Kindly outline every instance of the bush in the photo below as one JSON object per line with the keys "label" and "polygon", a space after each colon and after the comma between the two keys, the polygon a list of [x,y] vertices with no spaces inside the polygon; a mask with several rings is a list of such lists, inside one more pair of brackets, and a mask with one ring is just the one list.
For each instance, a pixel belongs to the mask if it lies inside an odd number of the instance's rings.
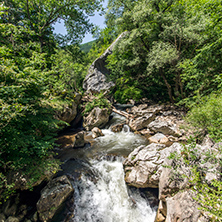
{"label": "bush", "polygon": [[210,137],[216,141],[220,141],[222,138],[222,93],[218,93],[216,94],[212,94],[208,96],[202,98],[197,105],[192,108],[188,113],[187,117],[187,121],[196,128],[198,132],[202,134],[206,134],[209,133]]}

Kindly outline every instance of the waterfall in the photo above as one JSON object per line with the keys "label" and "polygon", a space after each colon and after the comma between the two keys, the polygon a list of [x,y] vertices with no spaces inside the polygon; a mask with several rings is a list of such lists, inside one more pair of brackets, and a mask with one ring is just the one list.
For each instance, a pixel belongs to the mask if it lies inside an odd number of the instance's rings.
{"label": "waterfall", "polygon": [[74,222],[88,222],[86,221],[95,222],[153,222],[156,214],[151,208],[144,198],[140,196],[139,192],[136,192],[129,194],[127,187],[124,180],[124,173],[122,165],[122,161],[118,158],[115,162],[105,160],[99,161],[92,161],[92,169],[96,172],[97,176],[96,181],[92,181],[85,175],[82,176],[81,181],[75,185],[75,199],[77,200],[75,206],[75,216],[73,219]]}
{"label": "waterfall", "polygon": [[[120,132],[114,133],[108,128],[102,130],[104,136],[95,139],[92,146],[66,151],[65,157],[70,159],[63,164],[63,173],[73,176],[74,196],[74,210],[70,213],[74,216],[68,221],[77,222],[153,222],[156,214],[156,209],[151,208],[147,199],[144,195],[141,196],[139,189],[130,189],[126,184],[124,180],[124,172],[122,163],[125,157],[137,147],[142,144],[146,145],[147,141],[139,135],[130,132],[130,129],[128,125],[124,125],[123,130]],[[116,115],[114,115],[114,122],[122,123],[123,118]],[[62,221],[55,218],[55,222]]]}

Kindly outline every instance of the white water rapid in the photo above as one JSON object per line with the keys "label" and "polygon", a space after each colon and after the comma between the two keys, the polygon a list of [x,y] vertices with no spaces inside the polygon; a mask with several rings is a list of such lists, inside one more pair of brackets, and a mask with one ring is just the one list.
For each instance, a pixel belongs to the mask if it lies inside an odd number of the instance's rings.
{"label": "white water rapid", "polygon": [[76,203],[75,216],[72,221],[79,222],[147,222],[153,222],[155,217],[156,212],[154,212],[144,198],[142,198],[139,192],[129,193],[126,185],[124,179],[124,173],[121,160],[119,157],[117,161],[110,161],[105,160],[99,161],[92,161],[92,167],[98,176],[96,183],[95,183],[90,180],[84,175],[82,176],[81,181],[76,188],[75,196],[78,201]]}
{"label": "white water rapid", "polygon": [[139,189],[132,189],[127,187],[124,180],[123,160],[135,148],[142,144],[146,144],[147,142],[144,138],[131,132],[127,125],[124,126],[122,132],[114,133],[109,129],[111,124],[116,123],[123,122],[123,118],[117,115],[114,115],[113,119],[107,128],[102,130],[104,136],[95,139],[92,146],[74,150],[68,155],[73,155],[66,163],[63,170],[70,175],[74,175],[74,173],[78,169],[79,175],[73,179],[74,193],[74,208],[73,217],[68,221],[77,222],[153,222],[156,214],[156,209],[151,208],[144,194],[142,196]]}

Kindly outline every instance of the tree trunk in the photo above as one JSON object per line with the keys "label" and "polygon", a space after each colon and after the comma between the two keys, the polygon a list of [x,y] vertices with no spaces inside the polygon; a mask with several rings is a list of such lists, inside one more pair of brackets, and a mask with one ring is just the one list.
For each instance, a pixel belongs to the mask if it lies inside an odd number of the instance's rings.
{"label": "tree trunk", "polygon": [[174,103],[175,102],[172,95],[172,91],[171,86],[168,82],[164,74],[163,75],[163,71],[161,67],[159,70],[160,74],[164,81],[167,87],[168,91],[168,93],[171,103]]}

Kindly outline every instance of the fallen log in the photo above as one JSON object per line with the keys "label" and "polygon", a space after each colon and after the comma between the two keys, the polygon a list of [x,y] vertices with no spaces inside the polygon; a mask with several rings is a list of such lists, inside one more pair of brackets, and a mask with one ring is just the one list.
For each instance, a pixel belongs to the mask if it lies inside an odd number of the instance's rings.
{"label": "fallen log", "polygon": [[114,107],[112,105],[112,111],[127,118],[127,119],[134,118],[134,116],[130,114],[129,114],[126,112],[118,110]]}

